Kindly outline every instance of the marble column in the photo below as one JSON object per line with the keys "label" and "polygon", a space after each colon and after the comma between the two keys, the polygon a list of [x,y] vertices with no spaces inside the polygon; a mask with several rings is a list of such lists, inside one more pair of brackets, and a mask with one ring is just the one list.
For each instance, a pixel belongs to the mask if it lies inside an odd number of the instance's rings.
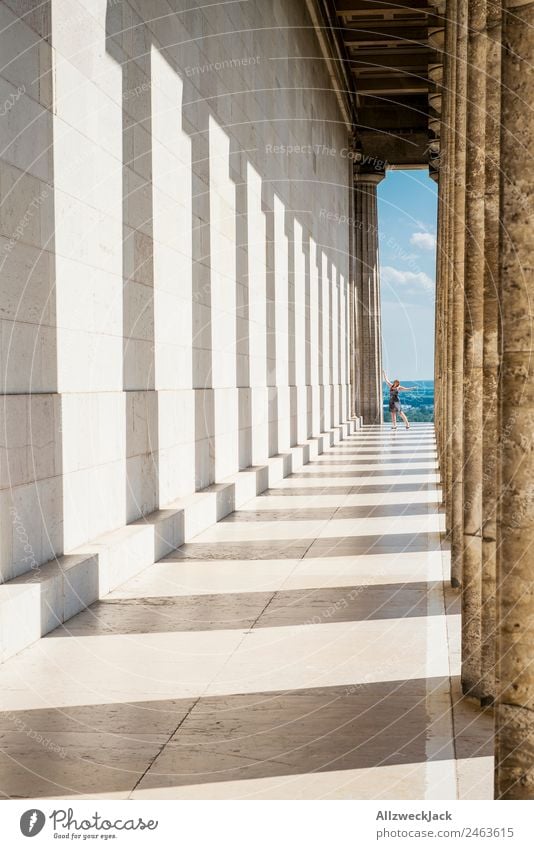
{"label": "marble column", "polygon": [[462,581],[463,539],[463,351],[464,299],[465,219],[466,139],[467,100],[466,96],[467,74],[467,4],[459,1],[457,8],[455,111],[454,201],[453,222],[454,251],[453,266],[453,303],[451,316],[452,354],[452,375],[451,436],[450,449],[452,453],[451,527],[451,579],[454,586],[460,586]]}
{"label": "marble column", "polygon": [[378,424],[383,421],[382,404],[382,370],[381,347],[380,292],[377,203],[377,186],[385,174],[378,172],[366,173],[360,172],[355,175],[355,252],[356,256],[355,271],[355,283],[359,324],[360,385],[359,389],[360,405],[359,413],[363,418],[363,424]]}
{"label": "marble column", "polygon": [[486,16],[486,0],[470,0],[468,16],[467,113],[466,136],[466,182],[464,300],[463,401],[463,555],[462,604],[462,664],[461,677],[463,693],[480,697],[481,655],[482,549],[482,447],[484,394],[483,387],[483,327],[485,251],[484,238],[485,168]]}
{"label": "marble column", "polygon": [[484,392],[483,443],[482,514],[482,591],[481,642],[481,701],[484,706],[493,701],[495,690],[496,595],[496,518],[498,483],[497,474],[498,442],[499,320],[498,287],[499,265],[499,219],[500,213],[499,188],[501,86],[501,2],[491,2],[487,7],[486,81],[485,172],[485,211],[484,234],[485,266],[484,276],[483,379]]}
{"label": "marble column", "polygon": [[500,248],[500,305],[502,320],[502,343],[501,416],[500,504],[497,533],[498,645],[496,731],[496,797],[502,799],[534,799],[534,618],[532,609],[534,578],[534,395],[532,389],[534,380],[532,298],[534,286],[534,243],[532,237],[534,178],[529,162],[532,128],[532,104],[534,100],[534,77],[530,71],[534,62],[534,3],[508,0],[503,4],[500,186],[501,208]]}

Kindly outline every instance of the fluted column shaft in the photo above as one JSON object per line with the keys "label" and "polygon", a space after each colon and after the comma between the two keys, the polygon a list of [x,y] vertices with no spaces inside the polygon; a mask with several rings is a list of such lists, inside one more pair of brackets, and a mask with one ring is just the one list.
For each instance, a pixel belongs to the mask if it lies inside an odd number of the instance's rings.
{"label": "fluted column shaft", "polygon": [[[359,400],[359,384],[358,373],[359,359],[358,348],[359,344],[358,333],[357,299],[355,295],[355,267],[356,263],[355,250],[355,235],[354,226],[351,226],[349,234],[349,278],[348,299],[349,321],[349,373],[351,390],[350,395],[350,416],[355,418],[358,414]],[[354,190],[351,188],[349,200],[349,219],[354,223]],[[351,171],[353,166],[351,161]]]}
{"label": "fluted column shaft", "polygon": [[452,324],[452,418],[451,426],[452,476],[451,506],[452,514],[451,549],[451,579],[456,587],[462,584],[463,534],[463,353],[464,297],[465,231],[466,129],[467,105],[466,95],[467,77],[467,4],[459,1],[457,8],[455,111],[454,206],[454,252]]}
{"label": "fluted column shaft", "polygon": [[485,176],[485,211],[484,234],[485,264],[484,283],[483,372],[484,401],[483,424],[482,527],[482,591],[481,642],[481,698],[484,704],[492,702],[495,692],[496,594],[496,516],[498,485],[497,471],[498,439],[499,325],[498,282],[499,270],[499,229],[500,207],[499,193],[500,175],[501,47],[501,3],[493,0],[487,6],[486,77]]}
{"label": "fluted column shaft", "polygon": [[359,328],[359,351],[360,363],[359,367],[360,383],[359,392],[360,408],[359,413],[363,418],[364,425],[381,423],[383,419],[382,406],[382,374],[380,297],[377,198],[377,186],[383,177],[380,173],[365,174],[361,173],[355,175],[355,274]]}
{"label": "fluted column shaft", "polygon": [[447,264],[448,196],[448,177],[445,162],[446,154],[441,154],[441,159],[439,171],[438,213],[437,259],[436,280],[436,324],[434,386],[435,395],[434,416],[439,462],[441,473],[442,497],[444,502],[446,498],[445,478],[446,450],[446,366],[447,344]]}
{"label": "fluted column shaft", "polygon": [[[444,342],[446,330],[445,295],[444,247],[445,241],[446,217],[446,197],[447,193],[444,144],[441,140],[438,188],[437,229],[435,327],[434,393],[434,415],[436,439],[440,468],[443,469],[444,456],[443,435],[443,411],[444,383],[443,379],[444,363]],[[446,120],[444,114],[446,110],[446,98],[442,98],[442,133]]]}
{"label": "fluted column shaft", "polygon": [[533,614],[534,558],[534,503],[533,492],[534,470],[534,359],[532,354],[534,270],[534,247],[531,228],[534,190],[534,178],[529,164],[534,96],[534,76],[531,69],[534,62],[534,3],[509,0],[503,4],[501,134],[501,158],[500,301],[502,321],[501,440],[500,478],[501,495],[497,532],[497,580],[499,629],[498,646],[496,732],[496,797],[507,799],[534,799],[534,618]]}
{"label": "fluted column shaft", "polygon": [[483,375],[484,242],[485,169],[486,17],[486,0],[470,0],[468,19],[467,95],[468,103],[466,133],[466,221],[464,286],[463,419],[463,538],[462,623],[462,661],[461,680],[464,693],[480,697],[481,657],[482,551],[482,436],[484,392]]}
{"label": "fluted column shaft", "polygon": [[448,0],[447,5],[446,36],[446,49],[449,61],[447,81],[447,94],[449,98],[449,115],[447,131],[447,182],[448,188],[446,242],[446,304],[447,324],[445,358],[445,379],[446,383],[445,400],[445,432],[444,437],[445,455],[444,478],[446,517],[446,528],[449,538],[452,532],[452,452],[451,448],[453,424],[453,384],[452,357],[454,337],[454,267],[455,245],[455,210],[456,194],[455,190],[456,122],[457,113],[456,97],[457,56],[456,51],[457,29],[457,8],[458,0]]}
{"label": "fluted column shaft", "polygon": [[440,198],[443,226],[440,236],[438,256],[440,265],[439,272],[444,281],[441,285],[442,297],[440,308],[443,315],[443,334],[438,379],[441,385],[439,418],[437,425],[441,432],[441,454],[440,467],[446,515],[446,528],[449,533],[451,525],[450,513],[451,461],[449,444],[452,418],[451,404],[452,396],[451,356],[452,344],[452,289],[454,214],[454,149],[456,50],[456,0],[448,0],[446,8],[442,127],[441,129],[442,161],[440,168],[440,185],[443,185],[443,194]]}

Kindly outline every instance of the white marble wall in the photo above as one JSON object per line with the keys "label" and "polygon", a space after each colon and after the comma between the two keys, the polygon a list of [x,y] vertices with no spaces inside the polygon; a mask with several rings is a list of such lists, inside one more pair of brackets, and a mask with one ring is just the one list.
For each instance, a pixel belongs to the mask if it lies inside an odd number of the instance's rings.
{"label": "white marble wall", "polygon": [[46,7],[28,16],[27,25],[19,20],[15,5],[1,3],[0,8],[0,226],[0,361],[3,395],[0,408],[0,574],[3,580],[29,570],[51,557],[63,544],[61,421],[60,399],[56,392],[58,387],[55,276],[52,117],[51,107],[53,102],[50,43],[42,38],[49,32],[50,16]]}
{"label": "white marble wall", "polygon": [[348,416],[347,296],[349,256],[348,209],[347,134],[304,5],[293,1],[203,4],[186,12],[179,0],[8,0],[0,3],[0,264],[3,308],[0,318],[1,377],[0,564],[3,579],[9,578],[226,477],[325,430]]}

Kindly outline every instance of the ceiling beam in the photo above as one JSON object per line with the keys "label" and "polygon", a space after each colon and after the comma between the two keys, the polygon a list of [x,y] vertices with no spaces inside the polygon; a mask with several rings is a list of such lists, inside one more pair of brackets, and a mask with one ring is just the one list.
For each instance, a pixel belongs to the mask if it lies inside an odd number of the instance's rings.
{"label": "ceiling beam", "polygon": [[359,51],[350,61],[352,69],[359,72],[367,71],[372,72],[376,70],[389,69],[402,69],[421,68],[426,70],[430,60],[428,53],[424,52],[418,53],[414,51],[408,53],[398,54],[397,51],[391,51],[387,54],[371,54],[362,57]]}
{"label": "ceiling beam", "polygon": [[349,22],[345,23],[343,28],[345,32],[372,32],[390,34],[396,34],[404,29],[408,30],[413,29],[419,29],[424,30],[426,36],[428,30],[428,26],[425,20],[414,19],[408,20],[407,19],[392,21],[379,20],[373,21]]}
{"label": "ceiling beam", "polygon": [[387,79],[373,79],[359,78],[357,84],[357,95],[390,94],[416,94],[428,92],[429,88],[428,81],[417,79],[417,77],[410,79],[399,77],[395,77]]}
{"label": "ceiling beam", "polygon": [[429,102],[428,96],[434,85],[428,76],[428,66],[438,61],[439,54],[429,42],[429,30],[437,24],[439,18],[434,0],[323,0],[328,4],[339,23],[335,36],[343,43],[355,89],[357,114],[355,128],[364,150],[376,151],[391,163],[424,164],[427,160]]}
{"label": "ceiling beam", "polygon": [[406,55],[419,57],[428,56],[428,62],[435,61],[436,51],[428,45],[424,43],[417,48],[412,45],[397,48],[393,51],[389,48],[379,43],[370,47],[358,51],[357,57],[366,57],[369,55],[386,56],[402,56]]}
{"label": "ceiling beam", "polygon": [[425,0],[405,0],[405,2],[400,2],[396,0],[390,3],[385,3],[381,0],[336,0],[335,5],[336,11],[338,15],[350,15],[354,16],[375,15],[387,15],[398,14],[404,12],[431,13],[434,11]]}
{"label": "ceiling beam", "polygon": [[408,43],[415,43],[423,46],[427,46],[428,31],[426,27],[404,27],[396,29],[390,28],[387,30],[381,30],[378,28],[367,28],[356,27],[343,29],[342,36],[347,46],[364,43],[368,43],[372,45],[384,46],[388,44],[398,44],[405,47]]}
{"label": "ceiling beam", "polygon": [[369,71],[353,69],[354,76],[357,80],[366,81],[377,79],[387,79],[424,80],[427,85],[430,85],[430,81],[426,67],[420,67],[412,70],[404,68],[400,69],[390,68],[380,70],[375,68]]}
{"label": "ceiling beam", "polygon": [[374,36],[370,35],[363,35],[359,38],[354,36],[347,39],[346,44],[348,48],[375,47],[378,43],[389,46],[391,48],[401,47],[409,45],[419,46],[424,44],[424,40],[415,36],[397,37],[390,37],[386,38],[379,36]]}

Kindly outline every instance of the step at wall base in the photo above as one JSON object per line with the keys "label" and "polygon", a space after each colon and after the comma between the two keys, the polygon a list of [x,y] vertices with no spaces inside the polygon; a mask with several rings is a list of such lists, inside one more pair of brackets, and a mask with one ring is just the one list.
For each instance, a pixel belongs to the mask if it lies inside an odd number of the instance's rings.
{"label": "step at wall base", "polygon": [[327,449],[361,428],[361,421],[356,417],[268,459],[265,464],[249,468],[203,490],[175,501],[171,504],[51,561],[0,586],[0,663],[16,654],[125,582],[196,536],[284,478],[300,469]]}

